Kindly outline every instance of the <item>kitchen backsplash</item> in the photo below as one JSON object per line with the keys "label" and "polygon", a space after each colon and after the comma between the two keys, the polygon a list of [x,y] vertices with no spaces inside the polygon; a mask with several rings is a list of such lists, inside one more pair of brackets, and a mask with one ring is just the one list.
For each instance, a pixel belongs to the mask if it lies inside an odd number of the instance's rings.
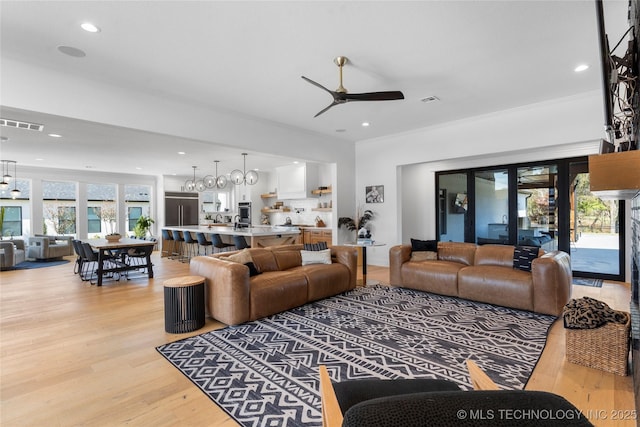
{"label": "kitchen backsplash", "polygon": [[271,226],[272,225],[280,225],[286,222],[288,216],[293,224],[314,225],[317,217],[321,218],[325,223],[326,227],[332,227],[332,212],[314,211],[311,209],[318,208],[318,202],[327,203],[327,208],[331,199],[325,196],[318,199],[285,200],[285,205],[291,208],[290,212],[275,213],[265,214],[269,216]]}

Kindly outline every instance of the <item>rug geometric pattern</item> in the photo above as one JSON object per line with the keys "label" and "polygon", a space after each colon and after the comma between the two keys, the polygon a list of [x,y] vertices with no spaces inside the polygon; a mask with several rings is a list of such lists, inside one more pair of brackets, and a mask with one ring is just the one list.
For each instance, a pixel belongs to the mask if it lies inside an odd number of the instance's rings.
{"label": "rug geometric pattern", "polygon": [[327,366],[334,381],[363,378],[438,378],[452,380],[465,389],[471,389],[465,362],[469,358],[473,358],[502,389],[524,389],[545,345],[548,329],[556,318],[549,316],[400,288],[376,286],[362,288],[259,320],[210,332],[161,346],[156,349],[242,426],[321,426],[321,417],[317,366],[323,364]]}

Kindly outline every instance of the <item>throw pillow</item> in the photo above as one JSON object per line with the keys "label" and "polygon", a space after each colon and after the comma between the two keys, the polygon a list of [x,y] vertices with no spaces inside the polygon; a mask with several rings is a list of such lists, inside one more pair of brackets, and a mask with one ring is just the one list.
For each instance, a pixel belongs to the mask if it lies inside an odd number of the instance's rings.
{"label": "throw pillow", "polygon": [[305,243],[304,246],[304,250],[311,251],[319,251],[328,249],[327,243],[325,242],[319,242],[317,243]]}
{"label": "throw pillow", "polygon": [[235,262],[243,264],[245,264],[249,262],[253,262],[251,255],[247,249],[245,249],[235,254],[231,255],[227,257],[220,257],[223,259],[228,261]]}
{"label": "throw pillow", "polygon": [[261,274],[253,262],[248,262],[243,265],[246,265],[249,269],[250,278],[251,277]]}
{"label": "throw pillow", "polygon": [[437,252],[431,251],[414,251],[411,253],[411,257],[410,261],[418,261],[433,260],[437,260]]}
{"label": "throw pillow", "polygon": [[521,270],[531,272],[531,267],[532,261],[538,257],[539,248],[535,247],[525,246],[515,246],[514,248],[513,267]]}
{"label": "throw pillow", "polygon": [[420,240],[411,238],[412,251],[428,251],[437,252],[437,240]]}
{"label": "throw pillow", "polygon": [[331,252],[330,248],[325,250],[317,251],[313,251],[301,250],[302,265],[317,264],[332,264],[331,257]]}

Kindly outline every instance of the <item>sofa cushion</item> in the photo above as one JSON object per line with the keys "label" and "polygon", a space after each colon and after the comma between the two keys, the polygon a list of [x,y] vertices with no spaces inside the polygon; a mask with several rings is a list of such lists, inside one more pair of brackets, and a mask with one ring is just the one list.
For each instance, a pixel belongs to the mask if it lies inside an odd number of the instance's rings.
{"label": "sofa cushion", "polygon": [[330,249],[319,251],[309,251],[301,250],[300,253],[302,261],[302,265],[317,264],[331,264],[332,262],[331,257],[331,253]]}
{"label": "sofa cushion", "polygon": [[531,273],[526,272],[508,267],[502,267],[487,265],[463,267],[458,273],[458,296],[466,299],[525,310],[533,311],[533,282]]}
{"label": "sofa cushion", "polygon": [[456,242],[438,242],[438,259],[440,260],[449,261],[466,265],[473,265],[477,245],[472,243]]}
{"label": "sofa cushion", "polygon": [[253,277],[262,273],[257,269],[257,268],[253,262],[248,262],[243,265],[246,265],[249,269],[249,276],[252,277]]}
{"label": "sofa cushion", "polygon": [[297,267],[302,265],[302,260],[301,255],[299,250],[282,251],[274,251],[273,254],[280,271],[286,270]]}
{"label": "sofa cushion", "polygon": [[438,255],[437,252],[433,251],[412,251],[410,261],[419,262],[419,261],[432,260],[437,260]]}
{"label": "sofa cushion", "polygon": [[532,261],[538,257],[539,251],[539,247],[521,246],[515,246],[513,254],[513,268],[520,269],[520,270],[530,272],[532,268]]}
{"label": "sofa cushion", "polygon": [[437,244],[438,246],[437,240],[423,240],[415,239],[411,238],[412,251],[426,251],[437,252],[438,249]]}
{"label": "sofa cushion", "polygon": [[313,264],[297,267],[294,271],[303,273],[307,279],[308,285],[308,292],[307,297],[309,301],[315,301],[347,291],[350,287],[350,274],[349,270],[345,265],[338,263],[334,263],[330,265],[320,264]]}
{"label": "sofa cushion", "polygon": [[220,260],[221,259],[238,263],[242,264],[246,264],[253,261],[251,254],[246,249],[239,252],[230,255],[225,257],[220,257]]}
{"label": "sofa cushion", "polygon": [[279,268],[275,258],[273,252],[267,249],[261,248],[253,248],[248,250],[257,269],[262,272],[279,271]]}
{"label": "sofa cushion", "polygon": [[490,244],[478,246],[474,260],[474,265],[487,265],[513,268],[513,260],[514,246],[510,245]]}
{"label": "sofa cushion", "polygon": [[251,279],[250,306],[250,320],[253,320],[264,317],[300,306],[307,302],[307,280],[304,274],[300,272],[288,270],[290,271],[273,271],[264,273]]}
{"label": "sofa cushion", "polygon": [[458,292],[457,281],[458,271],[466,265],[464,264],[447,261],[429,260],[419,262],[407,262],[402,265],[401,270],[402,284],[407,287],[428,292],[451,296],[457,296]]}

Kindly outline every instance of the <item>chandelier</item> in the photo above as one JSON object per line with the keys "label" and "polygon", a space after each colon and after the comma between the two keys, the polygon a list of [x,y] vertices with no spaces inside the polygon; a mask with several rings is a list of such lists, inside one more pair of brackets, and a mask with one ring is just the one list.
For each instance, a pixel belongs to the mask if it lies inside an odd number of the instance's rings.
{"label": "chandelier", "polygon": [[225,175],[218,175],[218,166],[219,160],[215,160],[215,176],[208,175],[203,178],[204,186],[208,189],[216,188],[219,189],[223,189],[227,186],[228,180]]}
{"label": "chandelier", "polygon": [[192,166],[193,170],[193,179],[188,179],[185,183],[185,189],[188,191],[196,191],[200,192],[205,191],[206,187],[203,180],[196,180],[196,175],[195,177],[197,166]]}
{"label": "chandelier", "polygon": [[[20,196],[21,192],[17,188],[17,161],[13,160],[0,160],[0,163],[2,163],[2,180],[0,183],[0,190],[5,190],[9,188],[10,182],[12,178],[14,182],[14,189],[10,191],[12,199],[15,199]],[[14,163],[14,173],[13,178],[10,174],[10,163]]]}
{"label": "chandelier", "polygon": [[243,159],[243,170],[236,169],[231,172],[230,176],[232,183],[236,185],[245,184],[253,185],[257,183],[259,176],[257,170],[246,170],[246,159],[247,153],[242,153]]}

